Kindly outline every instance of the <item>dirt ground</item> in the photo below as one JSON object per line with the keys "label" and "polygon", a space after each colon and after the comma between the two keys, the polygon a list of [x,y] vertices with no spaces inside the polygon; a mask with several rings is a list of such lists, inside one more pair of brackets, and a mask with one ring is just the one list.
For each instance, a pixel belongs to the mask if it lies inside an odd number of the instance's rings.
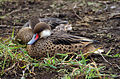
{"label": "dirt ground", "polygon": [[[35,15],[40,17],[41,18],[48,17],[52,17],[61,19],[69,21],[73,26],[73,31],[70,31],[71,34],[81,36],[87,37],[92,39],[97,40],[101,42],[100,46],[104,48],[105,50],[104,54],[105,54],[109,51],[110,51],[109,55],[113,56],[117,54],[120,54],[120,1],[94,0],[87,0],[87,2],[86,2],[82,0],[58,0],[42,0],[28,1],[22,2],[21,0],[17,2],[1,2],[0,5],[0,37],[3,37],[11,35],[14,25],[15,27],[15,33],[17,33],[20,28],[28,21],[31,16]],[[92,55],[91,57],[93,58],[98,65],[99,66],[107,66],[102,70],[99,72],[109,74],[115,74],[119,76],[115,79],[120,78],[120,57],[110,57],[106,56],[105,58],[112,64],[107,63],[100,55]],[[41,79],[49,79],[53,78],[54,79],[59,77],[62,75],[52,70],[36,69],[35,73],[37,73],[38,74],[34,77],[28,76],[28,78],[34,78],[39,79],[37,78],[41,77]],[[17,74],[19,76],[15,78],[13,74],[8,74],[4,76],[3,75],[3,79],[7,79],[9,75],[9,77],[17,79],[21,75]]]}

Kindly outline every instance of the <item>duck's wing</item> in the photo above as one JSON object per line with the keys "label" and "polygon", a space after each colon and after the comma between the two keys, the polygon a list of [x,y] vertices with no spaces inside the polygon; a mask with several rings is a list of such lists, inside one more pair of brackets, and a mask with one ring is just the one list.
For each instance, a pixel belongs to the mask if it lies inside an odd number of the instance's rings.
{"label": "duck's wing", "polygon": [[82,43],[86,45],[96,42],[97,42],[99,41],[92,40],[88,38],[84,37],[76,36],[70,34],[64,33],[60,34],[62,33],[59,33],[54,36],[54,40],[52,40],[54,44],[61,44],[68,45],[75,44]]}

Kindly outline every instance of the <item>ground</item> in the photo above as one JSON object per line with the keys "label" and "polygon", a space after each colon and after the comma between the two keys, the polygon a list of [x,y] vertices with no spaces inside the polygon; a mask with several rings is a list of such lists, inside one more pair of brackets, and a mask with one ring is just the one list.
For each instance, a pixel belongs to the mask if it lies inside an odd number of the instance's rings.
{"label": "ground", "polygon": [[[117,75],[113,78],[120,78],[120,1],[115,0],[111,1],[107,0],[91,0],[44,0],[35,0],[33,1],[27,0],[23,2],[19,0],[18,1],[4,1],[0,2],[0,37],[4,38],[10,36],[12,33],[14,27],[15,29],[15,35],[21,27],[28,21],[30,17],[34,15],[38,16],[42,18],[47,17],[51,17],[58,18],[60,19],[69,21],[72,25],[74,30],[69,32],[74,35],[87,37],[92,39],[97,40],[101,42],[100,46],[103,48],[104,48],[105,52],[102,54],[107,54],[110,56],[104,56],[104,59],[102,56],[98,55],[93,55],[87,58],[90,58],[94,60],[94,62],[96,62],[98,67],[102,66],[106,66],[101,70],[100,69],[100,73],[107,74],[109,74],[109,76],[107,77],[111,78],[111,74],[114,75],[112,74]],[[37,74],[33,76],[29,75],[25,78],[34,78],[39,79],[41,76],[41,79],[61,78],[63,76],[62,73],[58,73],[55,69],[50,69],[46,70],[45,68],[35,68],[35,73]],[[16,70],[19,70],[19,74],[18,71],[15,76],[15,73],[7,74],[7,73],[1,76],[2,79],[6,79],[10,77],[13,78],[21,78],[21,73],[19,69]],[[76,79],[78,78],[76,77],[75,77]]]}

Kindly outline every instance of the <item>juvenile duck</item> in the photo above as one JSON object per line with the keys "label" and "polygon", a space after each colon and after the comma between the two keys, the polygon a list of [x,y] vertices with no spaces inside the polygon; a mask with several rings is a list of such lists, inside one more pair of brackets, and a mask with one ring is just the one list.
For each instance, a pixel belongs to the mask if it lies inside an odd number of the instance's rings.
{"label": "juvenile duck", "polygon": [[[53,56],[56,53],[62,53],[73,52],[80,53],[81,50],[83,52],[81,53],[93,52],[96,48],[92,45],[95,41],[96,43],[96,41],[83,37],[75,36],[67,33],[66,31],[62,30],[56,31],[58,30],[54,30],[54,32],[52,33],[49,25],[45,24],[44,25],[40,23],[39,23],[34,27],[38,28],[40,29],[36,29],[38,30],[34,32],[35,34],[33,36],[32,40],[29,41],[27,47],[28,54],[33,57],[46,57],[48,52],[49,54],[49,56]],[[46,34],[45,33],[45,32],[43,31],[48,30],[50,31]],[[38,36],[40,36],[39,40],[38,37]]]}

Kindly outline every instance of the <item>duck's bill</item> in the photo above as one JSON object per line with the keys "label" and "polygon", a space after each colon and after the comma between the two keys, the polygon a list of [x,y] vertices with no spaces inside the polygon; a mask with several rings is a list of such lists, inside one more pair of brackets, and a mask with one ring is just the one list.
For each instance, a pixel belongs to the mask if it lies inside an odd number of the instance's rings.
{"label": "duck's bill", "polygon": [[39,38],[39,36],[36,32],[36,34],[34,34],[32,38],[27,44],[30,45],[34,44]]}

